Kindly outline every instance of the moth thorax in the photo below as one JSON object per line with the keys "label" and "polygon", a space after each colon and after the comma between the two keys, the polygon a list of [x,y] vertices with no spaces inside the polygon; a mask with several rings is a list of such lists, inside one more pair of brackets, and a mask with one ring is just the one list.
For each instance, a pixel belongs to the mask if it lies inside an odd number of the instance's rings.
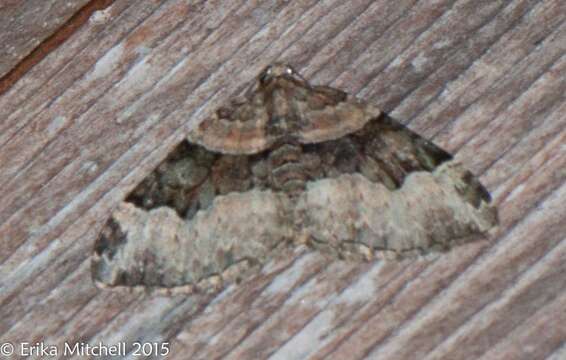
{"label": "moth thorax", "polygon": [[285,144],[275,149],[270,153],[271,181],[274,187],[277,189],[292,193],[303,189],[306,181],[308,180],[307,169],[301,160],[303,153],[300,145],[289,144]]}

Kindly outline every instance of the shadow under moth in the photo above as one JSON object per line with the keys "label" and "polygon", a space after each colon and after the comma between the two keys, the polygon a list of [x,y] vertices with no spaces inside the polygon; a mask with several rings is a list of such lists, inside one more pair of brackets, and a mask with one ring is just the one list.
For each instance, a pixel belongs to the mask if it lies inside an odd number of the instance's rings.
{"label": "shadow under moth", "polygon": [[249,276],[283,249],[298,244],[304,244],[337,258],[357,261],[378,258],[401,258],[405,256],[446,250],[454,245],[480,237],[497,224],[497,215],[489,194],[472,173],[453,161],[451,155],[408,129],[375,107],[334,88],[310,84],[287,64],[273,64],[264,70],[243,96],[232,100],[194,128],[163,162],[133,190],[111,215],[96,241],[92,264],[93,279],[101,287],[134,287],[180,289],[184,291],[208,291]]}

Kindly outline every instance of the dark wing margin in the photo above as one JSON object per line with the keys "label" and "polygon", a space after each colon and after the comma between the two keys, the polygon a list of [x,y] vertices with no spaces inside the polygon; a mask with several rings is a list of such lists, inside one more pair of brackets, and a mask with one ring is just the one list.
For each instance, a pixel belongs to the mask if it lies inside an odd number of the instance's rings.
{"label": "dark wing margin", "polygon": [[[454,160],[450,154],[433,143],[412,131],[386,114],[371,122],[359,132],[353,135],[363,142],[365,151],[380,167],[387,177],[394,181],[397,187],[401,186],[406,176],[415,171],[433,171],[442,164]],[[463,175],[463,182],[468,185],[465,195],[476,207],[481,199],[488,202],[492,199],[487,191],[470,171],[466,171]]]}
{"label": "dark wing margin", "polygon": [[418,135],[386,114],[382,114],[380,117],[371,122],[359,132],[351,136],[363,144],[364,152],[374,160],[392,181],[394,181],[397,187],[401,186],[404,180],[410,173],[418,171],[432,171],[444,162],[452,160],[452,156],[448,153],[428,140]]}
{"label": "dark wing margin", "polygon": [[388,189],[393,190],[401,187],[406,177],[413,172],[422,171],[430,172],[443,163],[452,159],[451,155],[394,120],[386,114],[380,114],[378,117],[371,119],[359,130],[339,139],[305,146],[305,151],[320,155],[322,173],[318,178],[329,177],[333,178],[345,173],[360,173],[370,180],[384,184]]}
{"label": "dark wing margin", "polygon": [[450,154],[410,130],[387,115],[383,114],[371,120],[361,129],[345,137],[333,141],[310,145],[313,151],[320,154],[323,173],[319,181],[313,181],[297,206],[298,218],[310,246],[323,252],[345,259],[371,259],[377,257],[397,259],[447,250],[456,245],[482,238],[498,224],[497,210],[491,203],[490,195],[473,174],[452,158]]}
{"label": "dark wing margin", "polygon": [[223,195],[233,192],[243,192],[252,189],[254,182],[251,168],[255,159],[261,156],[229,155],[224,155],[212,152],[199,145],[192,144],[185,140],[179,144],[159,166],[150,174],[126,197],[125,201],[129,202],[142,209],[149,210],[163,206],[169,207],[175,210],[181,218],[190,219],[199,210],[208,208],[216,196]]}
{"label": "dark wing margin", "polygon": [[[280,212],[272,209],[281,206],[280,197],[262,192],[254,181],[262,181],[261,176],[252,176],[252,167],[262,156],[230,155],[218,154],[185,140],[178,145],[157,168],[132,190],[107,221],[95,243],[91,267],[92,276],[98,287],[145,287],[179,291],[183,293],[217,288],[224,281],[230,282],[241,278],[249,271],[254,271],[273,245],[285,236],[278,218]],[[236,218],[241,217],[234,224],[224,221],[227,213]],[[250,233],[254,227],[264,229],[258,234]],[[258,254],[257,259],[253,257],[254,252]]]}

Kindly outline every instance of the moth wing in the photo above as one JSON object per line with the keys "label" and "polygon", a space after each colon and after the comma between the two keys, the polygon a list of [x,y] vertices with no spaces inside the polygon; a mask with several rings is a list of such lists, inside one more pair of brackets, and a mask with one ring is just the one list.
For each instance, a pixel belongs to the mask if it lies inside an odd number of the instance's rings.
{"label": "moth wing", "polygon": [[[440,165],[454,161],[451,155],[430,141],[417,134],[387,115],[384,115],[370,123],[361,131],[355,134],[362,143],[366,154],[378,164],[382,173],[395,182],[397,188],[401,186],[407,176],[414,172],[422,171],[434,172]],[[474,175],[459,165],[459,170],[463,184],[459,186],[462,194],[472,205],[477,207],[482,201],[488,203],[492,200],[489,193]]]}
{"label": "moth wing", "polygon": [[497,224],[497,214],[488,192],[472,173],[453,160],[451,155],[429,141],[416,134],[387,115],[383,114],[369,122],[360,130],[337,140],[319,144],[317,151],[330,155],[323,159],[322,166],[329,176],[309,184],[308,188],[299,201],[296,217],[302,217],[306,232],[310,234],[315,246],[345,257],[355,254],[365,256],[376,251],[390,251],[398,255],[435,250],[445,250],[455,244],[479,238]]}
{"label": "moth wing", "polygon": [[283,217],[289,206],[285,197],[268,191],[252,190],[253,185],[250,179],[250,165],[248,157],[216,154],[184,141],[164,161],[133,190],[111,215],[96,241],[91,270],[94,281],[104,287],[137,287],[188,289],[208,289],[245,276],[247,271],[262,263],[272,247],[281,242],[288,233],[287,220]]}
{"label": "moth wing", "polygon": [[[103,287],[134,287],[163,288],[190,292],[196,290],[210,290],[244,278],[261,266],[278,246],[285,243],[289,228],[281,217],[288,205],[285,197],[269,191],[253,191],[243,193],[234,193],[216,198],[210,209],[197,213],[192,219],[182,219],[173,209],[166,207],[155,208],[148,211],[126,202],[121,203],[100,236],[92,263],[92,273],[94,281]],[[226,219],[226,213],[232,214],[230,220]]]}
{"label": "moth wing", "polygon": [[286,100],[292,103],[287,115],[292,114],[298,118],[299,128],[284,134],[272,131],[272,121],[277,121],[268,110],[265,101],[265,93],[261,90],[249,90],[247,96],[237,101],[233,101],[226,106],[220,108],[210,117],[203,121],[188,134],[189,141],[199,144],[212,151],[228,154],[254,154],[269,148],[278,140],[287,136],[305,144],[317,143],[337,139],[359,130],[372,119],[376,118],[382,113],[379,109],[369,104],[359,101],[354,97],[348,95],[340,90],[324,86],[311,86],[300,83],[287,83],[285,87]]}
{"label": "moth wing", "polygon": [[295,101],[295,106],[301,120],[302,125],[297,134],[300,142],[305,144],[318,143],[325,141],[334,140],[359,130],[365,126],[369,121],[378,117],[382,113],[379,109],[369,104],[362,102],[340,90],[325,86],[313,86],[309,91],[304,93],[303,96],[296,96]]}
{"label": "moth wing", "polygon": [[211,116],[205,119],[188,134],[188,141],[201,145],[211,151],[227,154],[253,154],[264,150],[270,147],[276,139],[266,132],[269,116],[262,97],[260,93],[253,93],[248,97],[233,101],[226,106],[220,108]]}

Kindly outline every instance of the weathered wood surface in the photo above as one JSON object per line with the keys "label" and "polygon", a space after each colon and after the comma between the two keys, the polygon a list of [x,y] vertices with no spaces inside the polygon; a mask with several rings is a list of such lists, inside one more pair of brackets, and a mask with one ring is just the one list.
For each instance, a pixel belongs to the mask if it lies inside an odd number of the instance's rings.
{"label": "weathered wood surface", "polygon": [[54,33],[82,7],[90,0],[59,1],[55,0],[35,0],[19,1],[10,0],[0,2],[0,78],[5,75],[47,38]]}
{"label": "weathered wood surface", "polygon": [[[42,342],[62,349],[65,342],[114,343],[121,341],[171,341],[170,359],[304,359],[566,359],[566,101],[566,3],[561,0],[513,1],[441,0],[267,1],[117,1],[102,14],[96,13],[74,35],[21,78],[0,99],[0,343]],[[457,248],[447,254],[432,258],[358,265],[331,261],[300,248],[293,259],[282,259],[268,265],[259,277],[214,296],[170,297],[100,291],[91,283],[88,260],[95,238],[110,210],[181,140],[186,131],[234,93],[273,60],[287,60],[312,82],[340,87],[379,106],[453,153],[478,175],[495,197],[502,225],[491,239]]]}

